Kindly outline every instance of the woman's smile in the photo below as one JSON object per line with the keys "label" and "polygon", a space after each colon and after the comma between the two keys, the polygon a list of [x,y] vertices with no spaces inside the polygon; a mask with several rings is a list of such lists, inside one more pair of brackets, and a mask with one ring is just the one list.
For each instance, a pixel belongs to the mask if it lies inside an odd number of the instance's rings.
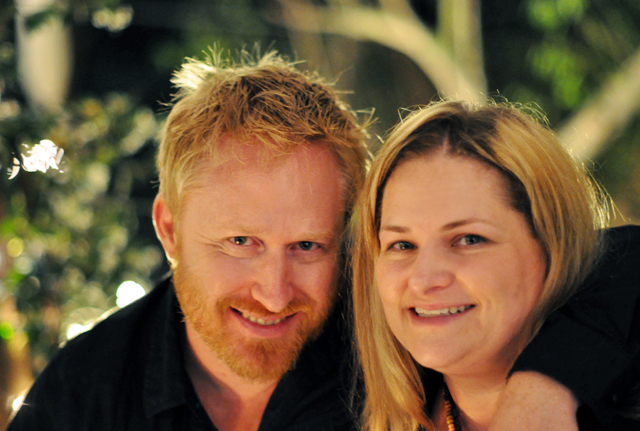
{"label": "woman's smile", "polygon": [[524,216],[509,205],[504,178],[496,169],[469,158],[438,153],[430,156],[413,158],[400,164],[390,176],[383,193],[379,234],[380,250],[376,267],[376,279],[386,318],[393,333],[419,364],[446,374],[496,372],[506,373],[526,341],[525,325],[542,291],[546,272],[545,260],[541,247],[533,237]]}
{"label": "woman's smile", "polygon": [[448,316],[462,313],[469,310],[474,307],[473,305],[469,304],[470,305],[454,306],[436,309],[427,309],[416,307],[412,308],[413,312],[419,317],[425,317],[429,318],[433,317]]}

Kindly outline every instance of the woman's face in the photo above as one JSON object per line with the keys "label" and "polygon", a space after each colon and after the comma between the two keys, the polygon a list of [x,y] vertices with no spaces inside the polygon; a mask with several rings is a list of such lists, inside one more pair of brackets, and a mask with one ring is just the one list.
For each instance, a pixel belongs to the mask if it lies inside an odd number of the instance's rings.
{"label": "woman's face", "polygon": [[542,249],[532,235],[523,215],[509,206],[504,177],[496,169],[472,159],[439,153],[426,157],[419,157],[402,163],[390,176],[383,194],[379,239],[381,248],[376,267],[376,279],[386,318],[393,333],[419,364],[445,374],[506,373],[527,341],[522,331],[526,320],[541,294],[546,271]]}

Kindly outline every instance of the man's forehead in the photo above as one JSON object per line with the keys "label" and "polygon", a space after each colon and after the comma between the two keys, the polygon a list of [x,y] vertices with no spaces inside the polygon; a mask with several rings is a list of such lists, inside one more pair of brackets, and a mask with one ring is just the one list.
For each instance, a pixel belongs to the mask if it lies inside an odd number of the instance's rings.
{"label": "man's forehead", "polygon": [[212,163],[212,167],[223,166],[231,161],[241,165],[258,166],[269,166],[281,163],[289,157],[296,153],[298,149],[310,145],[305,142],[285,142],[277,143],[272,139],[258,136],[243,140],[230,135],[223,135],[218,141],[216,147],[217,157],[213,157]]}
{"label": "man's forehead", "polygon": [[220,193],[239,191],[250,192],[255,189],[262,190],[280,186],[285,183],[284,193],[290,193],[303,187],[309,195],[326,195],[329,190],[338,190],[345,195],[346,181],[337,157],[327,148],[317,144],[302,143],[290,153],[274,152],[259,143],[233,142],[227,140],[217,155],[209,160],[203,159],[193,174],[187,195],[204,188],[217,188]]}
{"label": "man's forehead", "polygon": [[241,141],[235,138],[227,136],[220,139],[220,143],[210,154],[208,158],[204,157],[198,167],[196,176],[205,181],[213,175],[233,175],[241,171],[243,175],[260,174],[267,174],[286,164],[295,164],[298,172],[305,173],[320,165],[324,168],[331,169],[331,165],[337,166],[336,177],[344,178],[337,156],[331,150],[329,146],[321,143],[301,142],[284,146],[268,145],[262,140],[255,138],[248,141]]}

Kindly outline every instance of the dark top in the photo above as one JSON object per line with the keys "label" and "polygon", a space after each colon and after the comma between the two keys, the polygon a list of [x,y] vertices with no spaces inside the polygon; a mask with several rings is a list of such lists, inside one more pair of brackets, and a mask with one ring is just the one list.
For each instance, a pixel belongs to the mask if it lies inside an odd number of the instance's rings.
{"label": "dark top", "polygon": [[[186,341],[182,316],[170,282],[165,281],[145,297],[111,316],[91,330],[69,342],[49,364],[34,385],[8,431],[27,430],[215,430],[199,401],[184,367],[181,347]],[[574,297],[563,307],[551,316],[535,339],[525,350],[513,370],[534,370],[553,377],[570,388],[585,404],[580,410],[581,430],[636,430],[638,423],[624,420],[615,414],[617,409],[628,407],[630,393],[640,377],[640,227],[626,227],[607,231],[608,252],[600,265]],[[323,335],[305,347],[294,369],[284,376],[273,393],[263,417],[260,430],[302,430],[306,431],[351,429],[354,423],[346,402],[350,385],[348,347],[339,309],[329,321]]]}
{"label": "dark top", "polygon": [[[97,325],[92,330],[73,339],[54,357],[34,384],[20,410],[9,426],[8,431],[27,430],[68,431],[137,430],[216,430],[199,401],[184,366],[182,345],[187,342],[183,320],[170,280],[166,280],[142,299],[119,311]],[[339,332],[340,316],[338,310],[328,322],[322,335],[304,348],[295,368],[286,374],[278,384],[263,415],[259,431],[279,430],[352,430],[353,419],[346,406],[348,352]]]}
{"label": "dark top", "polygon": [[640,226],[626,226],[608,230],[605,237],[606,253],[594,272],[590,275],[578,292],[561,308],[550,315],[541,330],[518,358],[513,371],[528,370],[538,371],[555,379],[571,389],[579,400],[586,404],[579,410],[579,417],[587,418],[591,416],[609,429],[640,429],[640,422],[636,422],[635,428],[619,428],[612,425],[616,414],[621,411],[628,412],[631,406],[640,404],[640,304]]}

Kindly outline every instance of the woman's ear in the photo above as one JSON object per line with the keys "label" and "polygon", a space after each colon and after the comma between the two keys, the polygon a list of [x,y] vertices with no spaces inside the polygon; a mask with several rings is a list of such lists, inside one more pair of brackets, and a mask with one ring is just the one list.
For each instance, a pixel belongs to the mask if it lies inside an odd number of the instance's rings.
{"label": "woman's ear", "polygon": [[177,241],[174,218],[170,211],[168,206],[164,198],[161,194],[158,194],[154,201],[152,212],[153,222],[157,237],[161,242],[168,260],[172,263],[176,256]]}

